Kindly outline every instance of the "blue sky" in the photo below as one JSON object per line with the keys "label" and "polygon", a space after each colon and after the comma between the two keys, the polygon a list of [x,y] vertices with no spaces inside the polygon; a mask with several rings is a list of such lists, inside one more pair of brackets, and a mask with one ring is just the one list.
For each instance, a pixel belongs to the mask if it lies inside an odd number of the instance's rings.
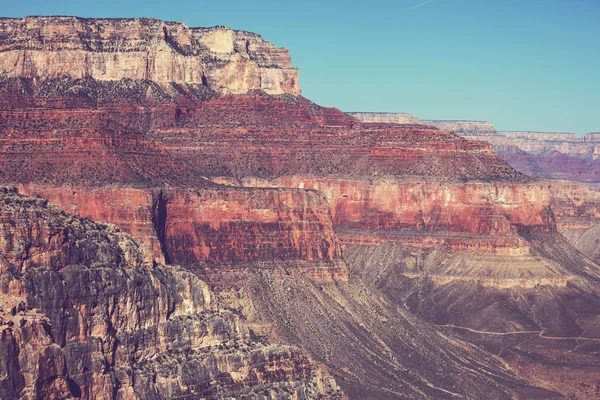
{"label": "blue sky", "polygon": [[337,107],[345,111],[409,112],[427,119],[456,119],[489,120],[500,130],[568,131],[580,134],[600,130],[600,0],[380,0],[362,1],[314,0],[198,1],[106,0],[102,1],[64,0],[1,0],[3,16],[21,17],[27,15],[74,15],[90,17],[150,17],[184,22],[190,26],[224,25],[259,33],[276,44],[290,49],[293,64],[300,68],[303,95],[320,104]]}

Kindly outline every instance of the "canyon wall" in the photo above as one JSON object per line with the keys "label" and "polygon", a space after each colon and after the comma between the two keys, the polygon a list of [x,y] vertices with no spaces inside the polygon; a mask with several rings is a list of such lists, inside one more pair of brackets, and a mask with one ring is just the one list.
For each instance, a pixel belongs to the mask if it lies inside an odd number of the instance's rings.
{"label": "canyon wall", "polygon": [[[556,206],[584,215],[595,213],[589,199],[580,204],[578,190],[563,191],[564,202],[554,203],[550,185],[522,174],[500,159],[490,144],[429,125],[402,123],[408,116],[386,116],[396,121],[362,122],[335,109],[321,107],[301,97],[287,51],[268,44],[256,35],[220,27],[197,29],[155,20],[94,20],[42,17],[2,21],[0,41],[4,54],[18,66],[0,76],[0,181],[16,186],[20,192],[52,200],[63,210],[34,214],[57,229],[26,223],[2,253],[13,273],[7,281],[30,284],[24,310],[14,298],[4,302],[41,327],[46,315],[53,338],[41,336],[35,354],[61,348],[50,380],[30,372],[25,360],[9,367],[12,391],[38,390],[33,381],[92,397],[105,390],[135,393],[142,397],[252,397],[262,384],[265,398],[336,398],[339,394],[326,373],[321,373],[295,347],[270,345],[264,342],[296,344],[331,371],[346,389],[357,396],[429,398],[553,398],[553,393],[531,387],[508,372],[500,360],[421,322],[399,304],[418,310],[421,301],[435,323],[447,322],[445,289],[478,288],[469,299],[455,302],[471,311],[485,300],[486,310],[473,310],[473,315],[502,315],[502,327],[531,327],[529,310],[514,315],[497,291],[556,290],[583,299],[571,285],[593,277],[593,262],[587,262],[567,243],[558,243]],[[385,292],[364,277],[364,269],[356,267],[357,277],[351,276],[343,257],[349,254],[359,261],[371,249],[397,249],[363,265],[376,278],[379,270],[390,278]],[[21,336],[10,342],[10,356],[38,343]],[[75,245],[62,246],[62,227],[87,227],[73,236]],[[203,279],[216,290],[229,311],[205,300],[211,296]],[[51,246],[39,238],[27,242],[26,233],[47,232]],[[547,238],[560,252],[541,248],[538,238]],[[97,241],[96,229],[116,235]],[[562,320],[555,306],[546,321]],[[10,335],[29,335],[11,325]],[[19,297],[12,285],[1,293]],[[480,328],[498,327],[485,318]],[[461,312],[456,322],[473,322]],[[98,226],[86,218],[115,224]],[[15,221],[8,219],[6,238]],[[457,127],[476,129],[470,122]]]}
{"label": "canyon wall", "polygon": [[40,398],[123,399],[188,397],[215,398],[262,395],[266,398],[338,398],[340,394],[332,378],[314,366],[297,348],[279,345],[267,345],[252,339],[249,331],[232,312],[221,309],[207,285],[191,273],[179,268],[155,264],[137,243],[114,227],[72,217],[44,200],[20,196],[5,188],[0,193],[0,246],[2,254],[0,270],[0,296],[2,300],[0,351],[2,355],[0,397],[34,399]]}
{"label": "canyon wall", "polygon": [[588,133],[583,136],[583,141],[585,142],[589,142],[596,143],[600,142],[600,132],[591,132],[593,133]]}
{"label": "canyon wall", "polygon": [[570,180],[594,184],[600,183],[600,144],[586,137],[580,138],[574,134],[562,133],[518,132],[498,132],[492,135],[473,136],[473,137],[490,142],[501,156],[511,165],[522,172],[535,176],[547,178]]}
{"label": "canyon wall", "polygon": [[207,188],[194,190],[154,188],[150,189],[106,187],[96,188],[42,186],[38,185],[19,185],[19,191],[24,194],[44,197],[68,212],[78,216],[112,223],[138,239],[159,262],[181,265],[194,269],[205,267],[207,273],[217,274],[223,270],[246,267],[250,264],[257,269],[266,262],[283,263],[289,267],[303,270],[307,275],[319,280],[348,280],[348,271],[342,260],[339,242],[334,233],[330,212],[327,203],[317,191],[274,189]]}
{"label": "canyon wall", "polygon": [[[348,273],[343,265],[329,217],[345,242],[363,243],[395,240],[423,247],[446,246],[455,250],[472,250],[503,254],[527,254],[530,246],[518,235],[519,230],[555,231],[555,219],[550,206],[551,196],[545,185],[517,172],[500,159],[489,144],[424,125],[361,124],[337,110],[322,108],[301,97],[275,97],[261,94],[200,96],[192,93],[173,97],[165,91],[151,99],[136,92],[118,91],[87,104],[83,93],[100,96],[86,86],[78,87],[78,81],[70,80],[42,99],[33,82],[8,80],[0,93],[3,102],[2,117],[3,145],[0,155],[2,180],[23,185],[24,193],[46,196],[68,211],[99,220],[111,222],[139,238],[158,259],[189,265],[220,264],[221,269],[232,269],[231,263],[264,262],[268,260],[288,261],[319,279],[347,279]],[[163,191],[174,195],[166,204],[167,223],[165,233],[157,232],[156,195],[149,190],[166,186],[197,188],[197,192]],[[265,191],[259,187],[294,188],[299,192]],[[312,189],[321,193],[328,203],[318,200]],[[76,97],[64,88],[79,87]],[[227,184],[231,189],[219,188],[217,184]]]}
{"label": "canyon wall", "polygon": [[[287,260],[312,264],[310,275],[347,279],[331,223],[345,231],[344,240],[383,240],[379,233],[350,235],[348,230],[385,231],[422,246],[447,245],[456,250],[469,249],[502,253],[524,253],[529,249],[516,232],[522,225],[538,230],[553,230],[553,222],[546,190],[504,163],[487,143],[463,138],[449,132],[423,125],[361,125],[337,110],[322,108],[302,98],[255,95],[168,98],[135,108],[136,94],[119,91],[119,97],[106,98],[101,107],[83,103],[75,110],[67,109],[68,91],[53,91],[52,107],[34,108],[22,99],[39,100],[36,90],[22,92],[14,81],[9,81],[0,95],[5,101],[1,126],[5,134],[0,158],[4,182],[20,183],[24,193],[45,196],[68,211],[115,224],[139,238],[157,258],[182,264]],[[156,195],[143,188],[168,186],[198,188],[197,192],[167,190],[165,196],[166,232],[157,233]],[[294,188],[296,192],[264,190],[259,187]],[[227,184],[231,189],[218,188],[216,184]],[[326,204],[314,191],[326,196]]]}
{"label": "canyon wall", "polygon": [[441,129],[455,132],[462,136],[491,143],[498,154],[510,165],[519,171],[528,175],[536,177],[580,181],[596,187],[600,182],[600,135],[596,133],[588,133],[581,138],[572,133],[510,131],[496,131],[492,124],[484,121],[438,120],[421,120],[416,117],[406,118],[396,118],[395,115],[402,116],[406,114],[382,113],[348,113],[363,123],[381,122],[406,124],[411,123],[423,124],[437,127]]}
{"label": "canyon wall", "polygon": [[[550,208],[551,194],[544,183],[486,183],[480,182],[447,184],[414,180],[378,179],[368,181],[300,176],[282,178],[274,180],[245,179],[240,182],[245,186],[256,187],[299,187],[313,189],[323,193],[331,206],[334,225],[345,243],[376,243],[390,241],[408,243],[420,247],[430,247],[445,245],[455,250],[471,250],[518,254],[529,251],[529,247],[517,233],[520,228],[539,231],[554,231],[556,222]],[[232,183],[227,179],[221,178],[214,181],[221,183]]]}
{"label": "canyon wall", "polygon": [[291,60],[287,49],[280,49],[253,33],[232,30],[225,27],[203,28],[190,28],[181,23],[165,22],[149,18],[129,19],[89,19],[74,17],[28,17],[21,19],[0,18],[0,73],[10,77],[41,78],[72,77],[114,81],[123,79],[150,80],[164,85],[177,84],[204,84],[215,91],[229,93],[243,93],[257,89],[273,94],[299,94],[298,70],[291,67]]}

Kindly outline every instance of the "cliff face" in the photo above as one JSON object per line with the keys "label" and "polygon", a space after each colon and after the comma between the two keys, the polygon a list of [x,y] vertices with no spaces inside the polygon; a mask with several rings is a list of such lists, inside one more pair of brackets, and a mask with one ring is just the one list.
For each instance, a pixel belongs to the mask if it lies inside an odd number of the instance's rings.
{"label": "cliff face", "polygon": [[591,132],[593,133],[588,133],[583,136],[583,141],[586,142],[596,143],[600,142],[600,133],[598,132]]}
{"label": "cliff face", "polygon": [[186,266],[191,269],[201,268],[207,273],[217,274],[225,269],[249,267],[258,268],[261,262],[278,262],[302,269],[307,275],[319,280],[348,280],[348,271],[342,260],[339,242],[334,233],[330,211],[324,199],[315,191],[293,190],[221,188],[189,190],[177,189],[161,189],[56,187],[33,185],[22,185],[19,190],[24,194],[42,196],[50,200],[66,211],[82,217],[113,223],[134,236],[161,262]]}
{"label": "cliff face", "polygon": [[[311,188],[326,196],[335,226],[345,230],[344,241],[384,241],[380,231],[411,243],[427,247],[444,244],[458,250],[470,249],[501,253],[527,253],[528,247],[516,233],[520,225],[539,230],[552,230],[554,221],[548,210],[549,197],[543,186],[526,183],[531,179],[513,170],[494,153],[490,145],[426,126],[361,125],[337,110],[322,108],[302,98],[258,95],[171,96],[166,92],[149,98],[135,91],[114,91],[110,97],[70,79],[52,90],[38,88],[33,81],[8,79],[0,96],[4,101],[2,128],[6,134],[1,152],[3,181],[42,186],[28,193],[46,196],[70,212],[115,223],[142,240],[155,256],[176,263],[219,263],[282,260],[314,264],[306,270],[315,276],[347,278],[332,230],[325,221],[329,212],[313,193],[298,194]],[[123,186],[160,187],[165,184],[202,189],[196,194],[177,195],[166,202],[167,225],[162,244],[153,222],[149,194],[120,188],[101,192],[71,189],[72,185],[108,185],[116,182]],[[238,186],[300,189],[284,203],[284,192],[257,191],[253,197],[238,189],[213,190],[215,183]],[[491,183],[468,183],[475,180],[485,180]],[[67,186],[63,190],[51,188],[55,185]],[[348,229],[366,233],[349,234]],[[222,210],[212,204],[222,204]]]}
{"label": "cliff face", "polygon": [[548,186],[552,193],[552,206],[556,211],[557,225],[558,229],[572,245],[588,257],[597,263],[600,262],[600,242],[597,235],[600,231],[600,193],[597,191],[593,191],[581,184],[561,182]]}
{"label": "cliff face", "polygon": [[[332,209],[333,222],[344,243],[379,243],[388,241],[401,242],[419,247],[432,247],[443,245],[455,250],[472,250],[496,253],[520,254],[529,252],[529,246],[517,233],[520,228],[539,231],[556,231],[556,223],[550,207],[551,194],[546,185],[538,183],[510,183],[506,182],[486,183],[481,182],[446,184],[417,180],[375,179],[368,181],[299,176],[271,180],[245,179],[240,182],[248,187],[299,187],[317,190],[325,195]],[[216,179],[215,182],[226,183],[227,179]]]}
{"label": "cliff face", "polygon": [[270,346],[252,340],[247,329],[233,313],[220,309],[207,285],[192,274],[179,268],[152,264],[150,256],[130,238],[114,227],[72,217],[41,199],[23,197],[4,189],[0,194],[0,246],[3,257],[0,272],[0,290],[2,298],[2,383],[0,391],[1,398],[62,398],[105,399],[169,398],[181,396],[212,398],[266,393],[266,398],[335,397],[337,389],[331,378],[316,369],[297,349],[287,346]]}
{"label": "cliff face", "polygon": [[[331,232],[319,225],[306,225],[315,214],[320,222],[329,211],[314,201],[314,194],[293,195],[289,201],[296,209],[289,215],[280,205],[283,194],[264,196],[263,205],[249,206],[251,199],[237,200],[237,194],[223,198],[225,191],[211,191],[215,183],[256,188],[262,186],[317,190],[327,197],[335,225],[349,229],[378,230],[411,230],[405,234],[409,242],[448,243],[456,249],[475,248],[487,251],[510,252],[527,251],[516,234],[516,226],[527,225],[549,230],[553,224],[547,212],[548,198],[542,187],[528,184],[518,196],[519,185],[530,180],[505,164],[486,143],[470,140],[428,126],[361,125],[337,110],[321,108],[304,99],[258,95],[166,98],[163,103],[155,101],[142,108],[117,103],[138,101],[134,94],[122,91],[119,97],[106,98],[104,105],[96,108],[91,104],[81,104],[75,111],[65,109],[73,97],[67,90],[57,91],[35,109],[21,106],[23,97],[35,103],[41,99],[35,90],[22,94],[13,80],[1,94],[6,103],[2,128],[7,133],[0,156],[5,166],[2,171],[4,181],[40,185],[105,185],[117,182],[124,186],[175,186],[204,188],[198,198],[185,200],[170,216],[185,215],[198,224],[186,231],[173,225],[160,253],[158,239],[149,227],[148,194],[133,194],[123,190],[123,200],[116,195],[111,202],[125,208],[124,219],[117,210],[82,212],[87,216],[115,223],[143,240],[157,257],[172,251],[171,262],[225,262],[275,259],[336,262],[341,258]],[[31,193],[46,196],[64,207],[101,207],[102,195],[93,194],[87,202],[86,191],[73,189],[79,199],[66,188],[59,196],[54,188],[43,189]],[[229,209],[220,215],[208,205],[222,202]],[[281,223],[291,228],[280,229],[267,210],[275,210]],[[486,240],[479,243],[461,233],[486,235]],[[434,239],[423,238],[427,232],[450,232]],[[463,184],[471,179],[498,182],[487,184]],[[207,211],[193,215],[183,209],[190,208]],[[225,221],[218,230],[211,221]],[[142,205],[140,209],[128,207],[127,202]],[[176,208],[179,201],[175,199],[166,206]],[[241,222],[230,225],[232,215]],[[431,180],[431,184],[422,184],[423,179]],[[42,152],[50,157],[37,157]]]}
{"label": "cliff face", "polygon": [[88,77],[99,80],[117,81],[123,79],[148,80],[167,85],[172,83],[179,84],[206,85],[217,92],[244,93],[254,89],[259,89],[272,94],[290,93],[299,95],[298,70],[291,67],[291,60],[287,50],[278,48],[255,34],[232,30],[224,27],[206,28],[189,28],[185,24],[167,22],[151,19],[86,19],[74,17],[27,17],[23,19],[0,19],[0,72],[10,77],[39,78],[53,78],[65,76],[73,78]]}

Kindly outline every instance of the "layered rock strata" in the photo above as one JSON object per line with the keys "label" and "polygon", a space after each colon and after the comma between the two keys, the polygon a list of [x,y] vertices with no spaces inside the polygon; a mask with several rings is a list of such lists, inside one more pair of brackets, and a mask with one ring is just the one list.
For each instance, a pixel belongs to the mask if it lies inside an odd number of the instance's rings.
{"label": "layered rock strata", "polygon": [[[476,182],[461,184],[453,184],[418,180],[374,179],[370,181],[351,179],[304,177],[289,177],[272,180],[244,179],[241,184],[254,187],[301,187],[317,190],[324,194],[331,205],[333,222],[344,243],[376,243],[392,241],[424,247],[444,245],[454,250],[470,250],[510,254],[524,254],[529,252],[529,245],[517,234],[520,227],[540,231],[555,231],[556,225],[550,206],[551,193],[546,186],[538,183],[520,184],[503,182],[491,183]],[[216,182],[227,182],[224,178]]]}
{"label": "layered rock strata", "polygon": [[596,133],[589,133],[580,138],[573,133],[501,131],[497,131],[492,124],[486,121],[436,120],[423,120],[409,114],[381,113],[348,113],[354,118],[365,123],[418,124],[428,125],[455,132],[462,136],[491,143],[496,151],[506,162],[519,171],[531,176],[578,181],[594,185],[600,184],[600,135]]}
{"label": "layered rock strata", "polygon": [[484,121],[451,120],[422,120],[422,123],[438,127],[439,128],[463,134],[492,134],[496,132],[494,126],[490,122]]}
{"label": "layered rock strata", "polygon": [[598,233],[600,232],[600,193],[589,189],[583,185],[574,183],[560,182],[548,187],[552,193],[552,206],[556,211],[557,226],[558,230],[573,246],[595,262],[600,264],[600,242]]}
{"label": "layered rock strata", "polygon": [[271,267],[272,263],[281,263],[301,269],[309,276],[318,280],[348,280],[348,271],[342,259],[339,242],[334,233],[330,212],[326,202],[316,191],[299,190],[220,188],[191,190],[177,189],[152,189],[105,187],[101,188],[57,187],[34,185],[23,185],[18,189],[24,194],[42,196],[50,200],[66,211],[79,216],[113,223],[137,238],[159,261],[186,266],[191,269],[201,268],[204,272],[217,274],[231,269],[244,268],[250,263],[254,269],[260,266]]}
{"label": "layered rock strata", "polygon": [[[555,218],[548,187],[514,170],[498,157],[489,144],[425,125],[362,123],[336,109],[323,108],[289,91],[270,96],[264,87],[239,86],[250,76],[232,60],[226,29],[193,30],[189,49],[170,23],[149,22],[163,28],[163,40],[183,55],[197,48],[200,59],[206,46],[211,57],[202,67],[203,79],[169,82],[171,73],[105,79],[94,75],[60,76],[2,76],[0,83],[1,180],[19,185],[19,190],[53,199],[64,210],[92,218],[110,221],[137,236],[150,257],[182,264],[187,274],[206,277],[222,298],[251,325],[253,330],[277,343],[297,344],[330,369],[345,390],[360,398],[555,398],[559,396],[516,379],[498,359],[423,322],[403,309],[404,303],[416,312],[420,300],[433,317],[444,306],[431,303],[438,289],[456,285],[458,298],[466,287],[484,288],[466,304],[473,309],[494,290],[534,290],[541,284],[551,290],[568,288],[574,279],[584,281],[594,276],[592,261],[571,265],[561,254],[543,254],[538,237],[556,238]],[[180,353],[150,358],[130,369],[143,371],[133,382],[199,392],[206,390],[210,396],[252,397],[251,374],[232,375],[238,389],[222,388],[220,375],[198,389],[191,380],[172,383],[173,374],[199,376],[184,355],[199,353],[186,348]],[[407,246],[421,259],[430,253],[447,254],[429,269],[418,260],[406,272],[402,263],[412,263],[406,256],[356,268],[357,278],[350,277],[342,262],[336,231],[346,246]],[[389,262],[401,276],[390,280],[399,292],[412,294],[409,300],[372,285],[362,274],[368,267],[374,275]],[[303,382],[292,366],[282,372],[267,361],[267,368],[281,381]],[[167,340],[176,343],[200,336],[193,329],[173,328]],[[297,397],[333,396],[334,386],[322,382],[326,390],[299,389]],[[219,73],[208,71],[213,58],[231,60]],[[560,307],[552,307],[544,321],[560,320]],[[115,279],[93,276],[73,282],[111,282]],[[567,255],[577,254],[567,242],[555,244]],[[506,327],[523,325],[503,311]],[[142,55],[154,52],[153,48],[140,39]],[[304,384],[284,386],[284,398]],[[44,31],[42,36],[63,46],[65,42]],[[290,365],[298,358],[292,354],[277,365]],[[143,20],[110,21],[126,24],[145,24]],[[156,398],[174,396],[157,388]],[[280,395],[265,382],[270,398]],[[105,379],[96,369],[89,380]],[[144,326],[151,331],[156,324],[145,319]],[[90,27],[105,24],[103,20],[90,23]],[[221,354],[213,346],[207,353]],[[523,268],[510,269],[516,261]],[[138,41],[134,27],[130,37]],[[233,364],[217,360],[214,365]]]}
{"label": "layered rock strata", "polygon": [[235,31],[225,27],[203,28],[190,28],[184,24],[145,18],[133,19],[89,19],[74,17],[28,17],[21,19],[0,18],[0,73],[13,77],[30,78],[56,78],[64,76],[74,78],[91,78],[104,81],[117,81],[122,79],[151,80],[162,85],[179,84],[206,85],[215,91],[229,93],[245,93],[255,88],[273,94],[291,93],[299,95],[298,70],[291,66],[291,60],[287,49],[278,48],[258,35],[249,32]]}
{"label": "layered rock strata", "polygon": [[341,396],[333,380],[317,368],[296,348],[257,342],[235,314],[220,308],[206,284],[187,271],[154,263],[150,255],[131,238],[114,227],[72,217],[42,199],[24,197],[5,189],[0,192],[0,289],[2,302],[1,321],[2,382],[0,392],[1,398],[40,398],[125,399],[191,397],[214,398],[232,397],[297,398],[328,398]]}
{"label": "layered rock strata", "polygon": [[[495,236],[489,243],[478,247],[501,251],[503,246],[518,252],[519,240],[513,225],[549,226],[543,190],[529,185],[523,197],[517,193],[518,182],[528,182],[528,178],[513,170],[498,158],[488,144],[460,138],[453,134],[430,127],[362,126],[338,110],[321,108],[302,98],[274,97],[257,94],[242,96],[211,95],[207,98],[192,93],[146,97],[139,91],[115,91],[109,96],[92,90],[93,85],[78,86],[78,81],[66,81],[45,97],[40,96],[40,88],[56,82],[37,83],[7,79],[1,97],[4,101],[3,120],[2,179],[7,182],[42,185],[108,185],[151,187],[167,185],[201,188],[208,193],[219,193],[214,182],[234,186],[281,187],[320,191],[330,203],[334,223],[342,227],[381,230],[415,229],[419,231],[439,231],[473,233]],[[339,256],[331,239],[298,249],[298,257],[310,261],[335,261]],[[140,194],[146,211],[127,208],[127,215],[146,214],[144,226],[122,226],[134,235],[139,234],[155,255],[159,255],[159,247],[147,221],[149,196]],[[204,254],[206,237],[195,233],[177,243],[189,243],[176,252],[191,254],[199,261],[220,261]],[[48,187],[48,196],[62,206],[61,196],[70,198],[65,207],[86,207],[86,191],[64,189],[60,196]],[[282,210],[268,203],[282,197],[280,193],[256,208],[265,209],[240,216],[243,221],[264,218],[271,225],[267,209]],[[81,213],[119,224],[118,211]],[[253,251],[248,245],[243,251],[230,250],[231,261]],[[487,184],[464,184],[459,182],[478,179],[499,182]],[[316,196],[308,193],[293,198],[303,203]],[[116,194],[113,201],[126,208],[128,193],[120,200]],[[306,246],[301,239],[291,235],[292,246]],[[245,209],[232,196],[230,200],[232,209]],[[317,203],[311,199],[301,210],[312,210]],[[102,202],[96,194],[91,194],[90,205]],[[269,255],[290,251],[282,242],[282,247]],[[311,212],[301,211],[296,224]],[[142,108],[133,104],[143,99],[148,101]],[[457,243],[453,246],[471,247],[471,239],[465,244]],[[422,183],[423,177],[433,178],[436,182]],[[30,193],[43,195],[46,189],[42,188]],[[282,222],[290,217],[279,210]],[[23,82],[28,82],[27,91],[21,91]],[[245,256],[253,261],[266,258]],[[79,93],[67,89],[80,88]]]}
{"label": "layered rock strata", "polygon": [[572,133],[518,132],[485,132],[466,130],[461,132],[466,136],[491,143],[500,156],[516,169],[529,175],[547,178],[570,180],[594,184],[600,182],[600,144],[593,139],[593,135],[586,135],[581,138]]}

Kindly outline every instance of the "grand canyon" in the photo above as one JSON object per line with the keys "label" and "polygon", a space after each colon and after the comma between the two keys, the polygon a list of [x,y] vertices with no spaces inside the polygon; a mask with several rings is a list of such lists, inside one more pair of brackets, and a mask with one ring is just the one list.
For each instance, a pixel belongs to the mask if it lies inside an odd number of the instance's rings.
{"label": "grand canyon", "polygon": [[0,399],[47,399],[592,399],[600,397],[600,133],[585,135],[498,131],[488,122],[422,120],[410,114],[348,113],[319,105],[301,95],[299,71],[293,67],[288,50],[269,43],[258,34],[222,27],[200,28],[154,19],[92,19],[73,17],[0,18]]}

